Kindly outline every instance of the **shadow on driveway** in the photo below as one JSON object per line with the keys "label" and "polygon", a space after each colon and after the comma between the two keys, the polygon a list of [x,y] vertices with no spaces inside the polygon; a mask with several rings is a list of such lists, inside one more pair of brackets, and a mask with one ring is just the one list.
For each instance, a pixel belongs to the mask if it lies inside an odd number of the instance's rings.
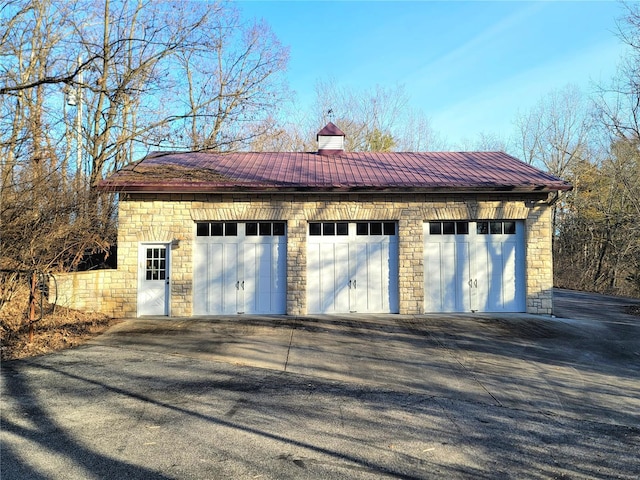
{"label": "shadow on driveway", "polygon": [[640,321],[623,318],[599,320],[591,318],[556,319],[526,315],[486,315],[354,316],[296,318],[251,316],[192,319],[138,319],[125,321],[84,347],[25,361],[5,362],[2,366],[2,479],[72,478],[464,478],[637,478],[640,474],[637,454],[640,448]]}

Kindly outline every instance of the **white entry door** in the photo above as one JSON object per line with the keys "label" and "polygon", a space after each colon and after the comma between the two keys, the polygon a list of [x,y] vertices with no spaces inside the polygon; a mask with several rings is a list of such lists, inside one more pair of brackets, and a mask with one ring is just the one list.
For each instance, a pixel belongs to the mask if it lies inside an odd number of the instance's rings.
{"label": "white entry door", "polygon": [[169,315],[169,296],[170,280],[169,275],[170,257],[170,249],[168,244],[140,244],[139,249],[138,286],[137,301],[137,308],[138,316],[153,315]]}
{"label": "white entry door", "polygon": [[309,313],[398,313],[398,264],[396,223],[392,222],[311,222],[309,226],[307,241],[307,300]]}
{"label": "white entry door", "polygon": [[425,312],[525,312],[524,245],[524,224],[516,221],[438,221],[425,223],[424,232]]}
{"label": "white entry door", "polygon": [[280,314],[286,313],[286,226],[284,222],[207,222],[198,224],[194,246],[194,315],[234,314],[241,313]]}

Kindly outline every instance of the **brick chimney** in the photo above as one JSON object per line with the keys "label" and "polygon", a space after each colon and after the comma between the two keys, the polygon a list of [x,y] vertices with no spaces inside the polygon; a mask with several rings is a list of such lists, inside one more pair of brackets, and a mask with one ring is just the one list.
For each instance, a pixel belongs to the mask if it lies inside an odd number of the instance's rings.
{"label": "brick chimney", "polygon": [[344,152],[344,142],[345,134],[336,126],[330,122],[317,134],[318,148],[317,154],[322,155],[338,155]]}

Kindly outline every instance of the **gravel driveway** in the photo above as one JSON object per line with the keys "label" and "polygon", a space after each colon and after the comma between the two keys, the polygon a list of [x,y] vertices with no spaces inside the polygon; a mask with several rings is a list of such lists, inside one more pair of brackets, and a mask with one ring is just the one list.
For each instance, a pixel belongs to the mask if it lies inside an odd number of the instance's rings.
{"label": "gravel driveway", "polygon": [[[571,312],[572,319],[514,315],[322,316],[303,318],[242,316],[201,319],[137,319],[124,321],[91,343],[77,349],[2,365],[1,477],[5,479],[179,478],[184,479],[259,478],[265,479],[372,478],[635,478],[640,477],[640,318],[623,313],[638,301],[591,297],[589,302],[577,292],[559,291],[557,314]],[[568,310],[583,305],[587,313]]]}

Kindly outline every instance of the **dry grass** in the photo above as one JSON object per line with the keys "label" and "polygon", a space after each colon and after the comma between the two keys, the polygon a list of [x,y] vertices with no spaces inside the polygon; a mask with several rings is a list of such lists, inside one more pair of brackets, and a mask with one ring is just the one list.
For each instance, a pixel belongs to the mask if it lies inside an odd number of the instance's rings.
{"label": "dry grass", "polygon": [[[28,288],[20,288],[10,302],[4,305],[0,311],[0,359],[5,360],[12,360],[40,355],[80,345],[99,334],[116,321],[102,314],[82,312],[45,304],[42,319],[34,323],[33,341],[29,342],[28,301]],[[36,318],[41,315],[38,308]]]}

